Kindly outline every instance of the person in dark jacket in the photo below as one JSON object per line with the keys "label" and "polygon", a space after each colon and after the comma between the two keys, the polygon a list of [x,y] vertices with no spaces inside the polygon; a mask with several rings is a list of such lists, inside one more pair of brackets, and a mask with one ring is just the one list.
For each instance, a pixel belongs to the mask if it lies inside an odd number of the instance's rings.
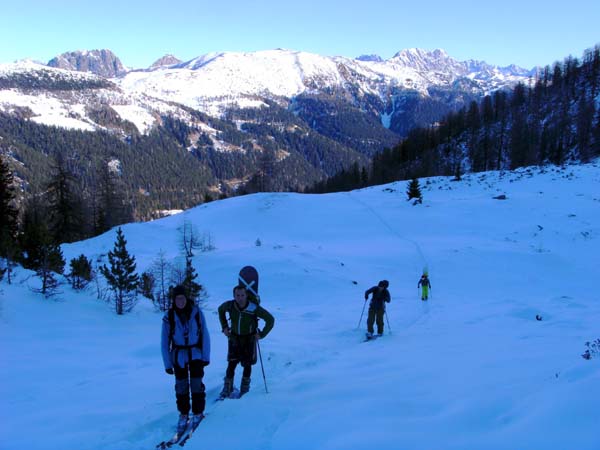
{"label": "person in dark jacket", "polygon": [[391,300],[390,294],[388,290],[389,283],[387,280],[383,280],[378,283],[378,285],[371,288],[366,291],[364,296],[366,301],[371,293],[372,295],[368,313],[367,326],[367,338],[371,338],[373,336],[374,328],[373,326],[375,321],[377,324],[377,332],[380,337],[383,334],[384,328],[385,303],[389,303]]}
{"label": "person in dark jacket", "polygon": [[[222,327],[222,331],[228,338],[228,365],[225,376],[223,389],[220,395],[222,398],[232,395],[235,370],[238,363],[244,368],[240,388],[240,396],[248,392],[250,386],[252,366],[257,362],[256,341],[267,336],[274,325],[274,318],[267,310],[253,302],[249,301],[247,289],[243,286],[237,286],[233,289],[234,299],[222,303],[218,309],[219,319]],[[258,329],[258,319],[262,319],[265,323],[263,330]]]}
{"label": "person in dark jacket", "polygon": [[[176,406],[180,414],[178,425],[178,432],[183,432],[189,420],[199,422],[203,417],[205,406],[205,387],[202,381],[204,374],[204,368],[210,363],[210,338],[204,315],[200,309],[191,301],[187,299],[184,286],[178,285],[172,291],[173,304],[162,320],[161,347],[165,372],[170,375],[175,375]],[[191,409],[194,417],[189,418],[190,406],[190,391],[191,393]]]}

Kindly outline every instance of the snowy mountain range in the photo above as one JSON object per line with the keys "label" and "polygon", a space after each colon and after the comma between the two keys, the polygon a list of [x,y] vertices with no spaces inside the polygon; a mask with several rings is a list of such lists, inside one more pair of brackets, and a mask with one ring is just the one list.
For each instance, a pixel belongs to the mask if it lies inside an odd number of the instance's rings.
{"label": "snowy mountain range", "polygon": [[300,94],[335,93],[351,102],[359,103],[362,98],[372,96],[380,100],[383,109],[380,114],[391,112],[395,98],[403,90],[415,91],[422,96],[428,96],[430,88],[450,88],[461,80],[470,80],[468,91],[481,94],[525,80],[532,72],[512,67],[500,68],[476,61],[460,62],[450,57],[441,49],[429,52],[418,49],[403,50],[387,61],[372,60],[368,61],[341,57],[327,57],[309,53],[279,49],[249,53],[212,53],[178,64],[151,71],[131,71],[116,81],[124,90],[130,92],[143,92],[164,100],[172,100],[214,115],[219,114],[232,105],[257,107],[264,105],[263,99],[280,99],[283,105]]}
{"label": "snowy mountain range", "polygon": [[[151,117],[165,112],[183,114],[177,104],[215,116],[223,116],[228,109],[267,106],[269,100],[293,110],[295,99],[300,96],[323,96],[342,100],[379,119],[382,125],[401,134],[407,128],[397,123],[402,114],[405,98],[438,99],[443,95],[448,108],[455,108],[467,99],[478,98],[487,93],[528,79],[534,72],[512,66],[502,68],[477,61],[458,62],[441,50],[427,51],[416,49],[403,50],[386,61],[375,55],[354,59],[342,57],[329,57],[298,51],[277,49],[247,53],[222,52],[206,54],[184,62],[169,54],[146,69],[126,69],[117,57],[108,50],[79,51],[66,53],[53,58],[47,66],[28,61],[0,65],[0,111],[13,111],[20,108],[29,108],[31,117],[40,123],[85,129],[103,128],[84,111],[102,104],[115,109],[121,118],[133,122],[141,133],[147,133],[154,122]],[[85,81],[96,75],[99,80],[110,80],[111,88],[100,92],[90,88],[83,96],[64,95],[65,90],[25,85],[9,81],[25,77],[32,78],[78,79],[80,73]]]}
{"label": "snowy mountain range", "polygon": [[[54,132],[6,122],[13,119],[72,130],[108,132],[112,139],[127,143],[142,141],[147,153],[157,152],[167,160],[171,157],[162,139],[167,139],[194,157],[214,196],[237,191],[240,186],[265,190],[264,179],[269,178],[271,190],[288,190],[309,186],[355,164],[364,167],[373,156],[385,148],[392,148],[416,126],[427,126],[488,93],[527,80],[532,72],[512,66],[501,68],[477,61],[458,62],[441,50],[427,51],[416,49],[403,50],[386,61],[374,54],[357,58],[333,57],[282,49],[246,53],[223,52],[206,54],[188,61],[181,61],[173,55],[166,55],[145,69],[126,68],[110,50],[77,51],[59,55],[46,64],[25,60],[0,66],[0,151],[14,158],[18,168],[28,156],[45,149],[43,135]],[[56,141],[64,143],[64,149],[55,148],[57,155],[78,149],[90,157],[97,145],[89,143],[94,137],[65,133]],[[48,167],[30,167],[42,160],[34,158],[20,175],[26,184],[47,177]],[[150,170],[155,177],[158,171],[146,163],[127,168],[135,172],[128,179],[145,179]],[[142,185],[131,186],[131,192],[158,192],[165,189],[164,183]],[[177,167],[175,171],[197,179],[197,171]],[[106,148],[116,148],[120,142],[108,144],[109,138],[102,138]],[[127,148],[122,148],[119,158],[127,157]],[[152,137],[154,131],[162,135],[159,140]],[[175,209],[172,205],[160,209]]]}

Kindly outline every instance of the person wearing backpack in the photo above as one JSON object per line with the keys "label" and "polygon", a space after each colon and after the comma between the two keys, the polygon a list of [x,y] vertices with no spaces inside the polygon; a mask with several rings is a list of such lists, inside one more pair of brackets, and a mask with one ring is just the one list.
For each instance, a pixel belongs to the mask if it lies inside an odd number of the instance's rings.
{"label": "person wearing backpack", "polygon": [[[172,305],[162,319],[161,348],[165,372],[170,375],[175,375],[175,388],[177,408],[180,414],[177,427],[178,433],[183,432],[190,421],[194,425],[202,420],[206,401],[205,387],[203,383],[204,369],[210,362],[210,338],[204,315],[197,305],[187,298],[184,286],[179,285],[172,289]],[[193,416],[189,419],[190,405],[190,392],[191,394],[191,409]]]}
{"label": "person wearing backpack", "polygon": [[418,288],[421,287],[421,300],[423,301],[427,301],[428,297],[429,289],[431,289],[431,284],[428,278],[428,274],[423,274],[420,279],[418,283]]}
{"label": "person wearing backpack", "polygon": [[389,284],[388,280],[382,280],[375,286],[367,290],[364,295],[365,301],[367,300],[370,294],[372,294],[371,302],[370,302],[367,321],[367,339],[373,338],[374,327],[374,323],[377,322],[377,330],[378,336],[383,336],[384,326],[385,303],[389,303],[391,300],[390,294],[388,290]]}
{"label": "person wearing backpack", "polygon": [[[274,317],[264,308],[249,300],[248,292],[244,286],[236,286],[233,290],[234,299],[222,303],[218,309],[218,313],[223,332],[228,339],[228,365],[224,379],[224,385],[220,397],[225,398],[230,396],[233,392],[233,386],[235,371],[238,364],[242,364],[243,372],[239,392],[241,396],[249,391],[251,378],[252,367],[257,361],[256,341],[262,339],[268,335],[274,325]],[[262,319],[265,323],[262,331],[258,327],[258,319]]]}

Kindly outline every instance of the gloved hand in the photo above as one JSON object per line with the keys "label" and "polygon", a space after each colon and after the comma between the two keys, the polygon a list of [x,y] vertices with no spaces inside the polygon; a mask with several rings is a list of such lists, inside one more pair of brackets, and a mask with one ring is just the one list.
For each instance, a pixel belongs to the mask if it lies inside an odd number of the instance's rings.
{"label": "gloved hand", "polygon": [[364,297],[366,301],[368,298],[368,294],[364,294],[366,295]]}
{"label": "gloved hand", "polygon": [[205,367],[209,365],[211,363],[208,361],[201,361],[203,367]]}
{"label": "gloved hand", "polygon": [[165,369],[165,372],[170,375],[173,375],[174,373],[174,369],[172,368],[169,368]]}

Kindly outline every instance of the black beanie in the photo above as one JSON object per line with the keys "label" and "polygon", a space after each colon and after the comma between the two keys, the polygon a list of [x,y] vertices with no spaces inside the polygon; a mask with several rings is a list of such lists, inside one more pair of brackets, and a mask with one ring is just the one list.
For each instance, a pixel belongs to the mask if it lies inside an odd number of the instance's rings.
{"label": "black beanie", "polygon": [[387,288],[389,286],[389,282],[386,280],[382,280],[378,283],[378,287]]}
{"label": "black beanie", "polygon": [[182,285],[178,285],[172,289],[172,298],[174,299],[179,295],[183,295],[187,298],[186,294],[185,289]]}

